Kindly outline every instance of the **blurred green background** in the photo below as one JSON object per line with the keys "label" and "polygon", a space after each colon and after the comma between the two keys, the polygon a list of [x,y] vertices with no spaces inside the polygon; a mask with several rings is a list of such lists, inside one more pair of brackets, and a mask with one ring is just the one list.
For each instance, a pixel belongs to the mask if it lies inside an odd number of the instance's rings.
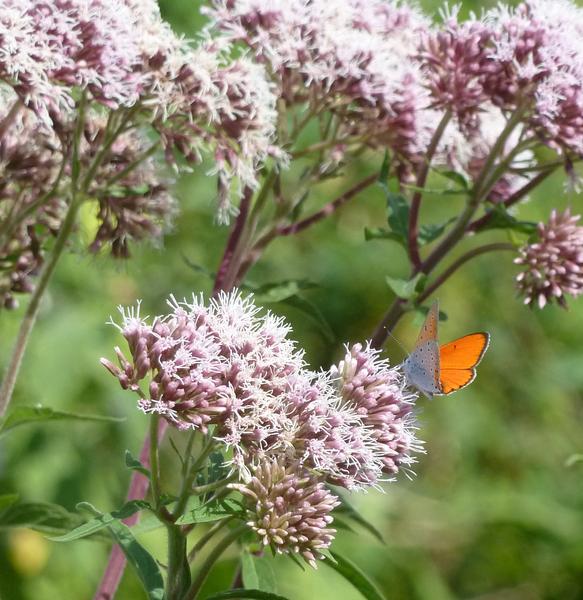
{"label": "blurred green background", "polygon": [[[439,294],[440,304],[449,317],[440,330],[443,341],[480,328],[491,332],[492,344],[473,385],[462,392],[430,402],[421,400],[419,437],[426,443],[413,479],[386,485],[386,493],[353,494],[350,501],[385,534],[385,546],[363,533],[340,532],[335,546],[370,574],[389,600],[446,600],[456,598],[491,600],[583,599],[583,464],[566,465],[568,457],[583,451],[583,301],[571,303],[569,312],[554,308],[532,313],[514,296],[512,255],[485,255],[452,278]],[[105,511],[122,504],[130,474],[122,465],[126,448],[138,454],[148,420],[135,407],[135,402],[99,364],[100,356],[113,357],[113,346],[121,342],[114,328],[105,324],[118,304],[130,304],[141,297],[146,314],[162,313],[169,292],[179,296],[210,289],[210,280],[188,266],[185,259],[215,270],[228,231],[213,224],[215,184],[202,167],[176,185],[182,211],[163,248],[134,247],[134,258],[121,264],[105,256],[89,257],[80,251],[65,256],[48,293],[21,372],[14,403],[41,403],[55,408],[128,417],[120,424],[54,424],[18,430],[0,439],[0,494],[18,490],[23,500],[58,502],[73,510],[77,502],[87,500]],[[402,249],[389,241],[364,242],[363,228],[383,226],[386,215],[381,191],[372,189],[345,207],[337,216],[295,237],[276,241],[249,277],[258,284],[286,279],[308,279],[320,285],[308,295],[329,321],[336,340],[330,344],[302,314],[276,305],[270,308],[288,317],[313,369],[328,365],[341,355],[343,342],[367,339],[392,298],[384,277],[405,275],[408,266]],[[98,542],[52,543],[34,532],[21,529],[0,537],[0,595],[3,600],[78,600],[92,597],[110,550]],[[289,560],[276,559],[280,592],[292,600],[357,600],[358,593],[326,566],[302,574]],[[560,176],[546,183],[522,210],[524,218],[546,219],[551,207],[580,204],[580,199],[565,197]],[[197,4],[187,0],[166,0],[160,3],[167,19],[181,32],[191,36],[201,25]],[[5,363],[23,309],[0,315],[0,360]],[[227,554],[208,582],[208,591],[230,586],[235,567],[234,554]],[[415,338],[418,325],[410,314],[400,322],[395,336],[409,349]],[[127,572],[117,597],[122,600],[144,597],[134,574]],[[313,204],[336,196],[347,185],[344,179],[320,187]],[[434,198],[425,203],[426,216],[450,213],[449,198]],[[143,535],[143,543],[163,557],[164,537],[157,533]],[[392,361],[401,362],[404,352],[391,340],[386,349]],[[377,163],[356,165],[352,176],[380,167]],[[464,2],[464,10],[483,8],[494,3]],[[165,464],[175,464],[166,444]],[[435,12],[437,3],[421,2],[425,8]]]}

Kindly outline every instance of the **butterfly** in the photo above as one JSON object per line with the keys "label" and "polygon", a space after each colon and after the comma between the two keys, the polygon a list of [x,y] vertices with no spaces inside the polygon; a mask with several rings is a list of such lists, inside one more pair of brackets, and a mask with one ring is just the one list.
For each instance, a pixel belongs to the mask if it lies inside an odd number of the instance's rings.
{"label": "butterfly", "polygon": [[476,378],[476,368],[489,346],[490,337],[488,333],[480,332],[467,335],[443,345],[439,346],[437,333],[439,314],[438,304],[436,300],[430,308],[417,340],[415,348],[403,364],[404,373],[409,383],[430,398],[434,395],[446,395],[463,388],[470,384]]}

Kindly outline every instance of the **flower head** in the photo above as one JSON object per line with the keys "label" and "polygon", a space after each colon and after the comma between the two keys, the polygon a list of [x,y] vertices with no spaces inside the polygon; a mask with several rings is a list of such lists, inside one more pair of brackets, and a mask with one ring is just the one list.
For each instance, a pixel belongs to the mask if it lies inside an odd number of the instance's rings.
{"label": "flower head", "polygon": [[555,300],[561,307],[566,307],[566,295],[577,297],[583,293],[583,227],[577,225],[580,215],[573,215],[568,209],[561,213],[553,210],[547,224],[541,223],[538,227],[538,241],[523,246],[519,252],[519,257],[513,261],[524,269],[516,278],[519,293],[524,296],[524,303],[541,308]]}
{"label": "flower head", "polygon": [[230,486],[240,491],[248,501],[247,516],[248,524],[258,535],[264,546],[270,546],[274,552],[281,554],[293,553],[298,554],[312,567],[317,568],[317,560],[324,558],[322,551],[328,548],[335,536],[336,530],[329,527],[333,520],[331,513],[339,504],[338,498],[327,489],[324,484],[297,464],[285,465],[281,460],[263,460],[253,468],[251,478],[245,485],[237,484]]}

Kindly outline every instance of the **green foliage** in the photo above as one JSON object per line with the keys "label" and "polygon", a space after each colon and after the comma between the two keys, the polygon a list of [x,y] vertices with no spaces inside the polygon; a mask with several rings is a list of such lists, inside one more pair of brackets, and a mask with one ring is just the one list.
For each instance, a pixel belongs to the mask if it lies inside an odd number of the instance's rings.
{"label": "green foliage", "polygon": [[335,552],[330,552],[334,560],[326,560],[326,564],[335,570],[354,586],[367,600],[386,600],[375,585],[364,572],[348,559]]}
{"label": "green foliage", "polygon": [[274,594],[277,593],[277,582],[275,573],[273,569],[271,560],[267,557],[263,556],[256,556],[248,551],[244,551],[241,558],[242,579],[245,589],[258,590]]}
{"label": "green foliage", "polygon": [[15,428],[30,424],[41,423],[51,421],[84,421],[107,422],[118,422],[124,420],[112,417],[99,415],[88,415],[72,413],[53,409],[45,406],[38,405],[34,406],[18,406],[11,408],[6,416],[0,422],[0,436]]}

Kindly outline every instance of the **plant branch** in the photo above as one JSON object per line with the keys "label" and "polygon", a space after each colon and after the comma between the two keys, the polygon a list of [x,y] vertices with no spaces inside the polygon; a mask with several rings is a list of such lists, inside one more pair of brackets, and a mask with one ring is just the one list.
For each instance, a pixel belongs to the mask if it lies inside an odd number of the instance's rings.
{"label": "plant branch", "polygon": [[242,524],[229,532],[215,547],[211,552],[201,567],[190,588],[184,598],[184,600],[195,600],[197,597],[204,583],[216,561],[218,560],[224,551],[248,529],[247,524]]}
{"label": "plant branch", "polygon": [[435,152],[436,152],[439,142],[452,116],[451,111],[447,110],[444,114],[435,131],[427,150],[427,154],[423,162],[418,169],[416,181],[416,186],[418,189],[413,196],[409,215],[408,242],[409,255],[413,265],[417,270],[421,265],[421,260],[419,252],[418,233],[418,223],[421,203],[423,195],[423,191]]}
{"label": "plant branch", "polygon": [[483,254],[496,251],[516,251],[516,247],[510,243],[494,243],[482,246],[469,251],[461,256],[455,261],[440,275],[436,278],[434,282],[425,289],[416,300],[416,304],[421,303],[431,295],[463,265],[472,259]]}
{"label": "plant branch", "polygon": [[[512,194],[509,198],[504,201],[504,207],[508,208],[519,202],[521,200],[554,172],[559,165],[554,165],[541,172],[521,188]],[[490,212],[477,219],[468,225],[467,232],[477,232],[484,228],[490,221],[493,215],[494,214]]]}
{"label": "plant branch", "polygon": [[232,264],[235,259],[236,252],[239,248],[243,232],[250,208],[253,192],[251,188],[247,187],[244,191],[243,197],[241,201],[238,214],[228,239],[226,247],[218,270],[213,289],[213,295],[216,295],[219,291],[230,289],[231,285],[228,277],[230,272],[232,272]]}
{"label": "plant branch", "polygon": [[283,236],[292,235],[300,232],[314,224],[324,219],[332,214],[363,190],[368,187],[378,179],[378,174],[376,173],[365,178],[356,184],[351,188],[340,196],[327,204],[320,210],[308,217],[300,221],[287,226],[276,228],[275,232],[275,236]]}

